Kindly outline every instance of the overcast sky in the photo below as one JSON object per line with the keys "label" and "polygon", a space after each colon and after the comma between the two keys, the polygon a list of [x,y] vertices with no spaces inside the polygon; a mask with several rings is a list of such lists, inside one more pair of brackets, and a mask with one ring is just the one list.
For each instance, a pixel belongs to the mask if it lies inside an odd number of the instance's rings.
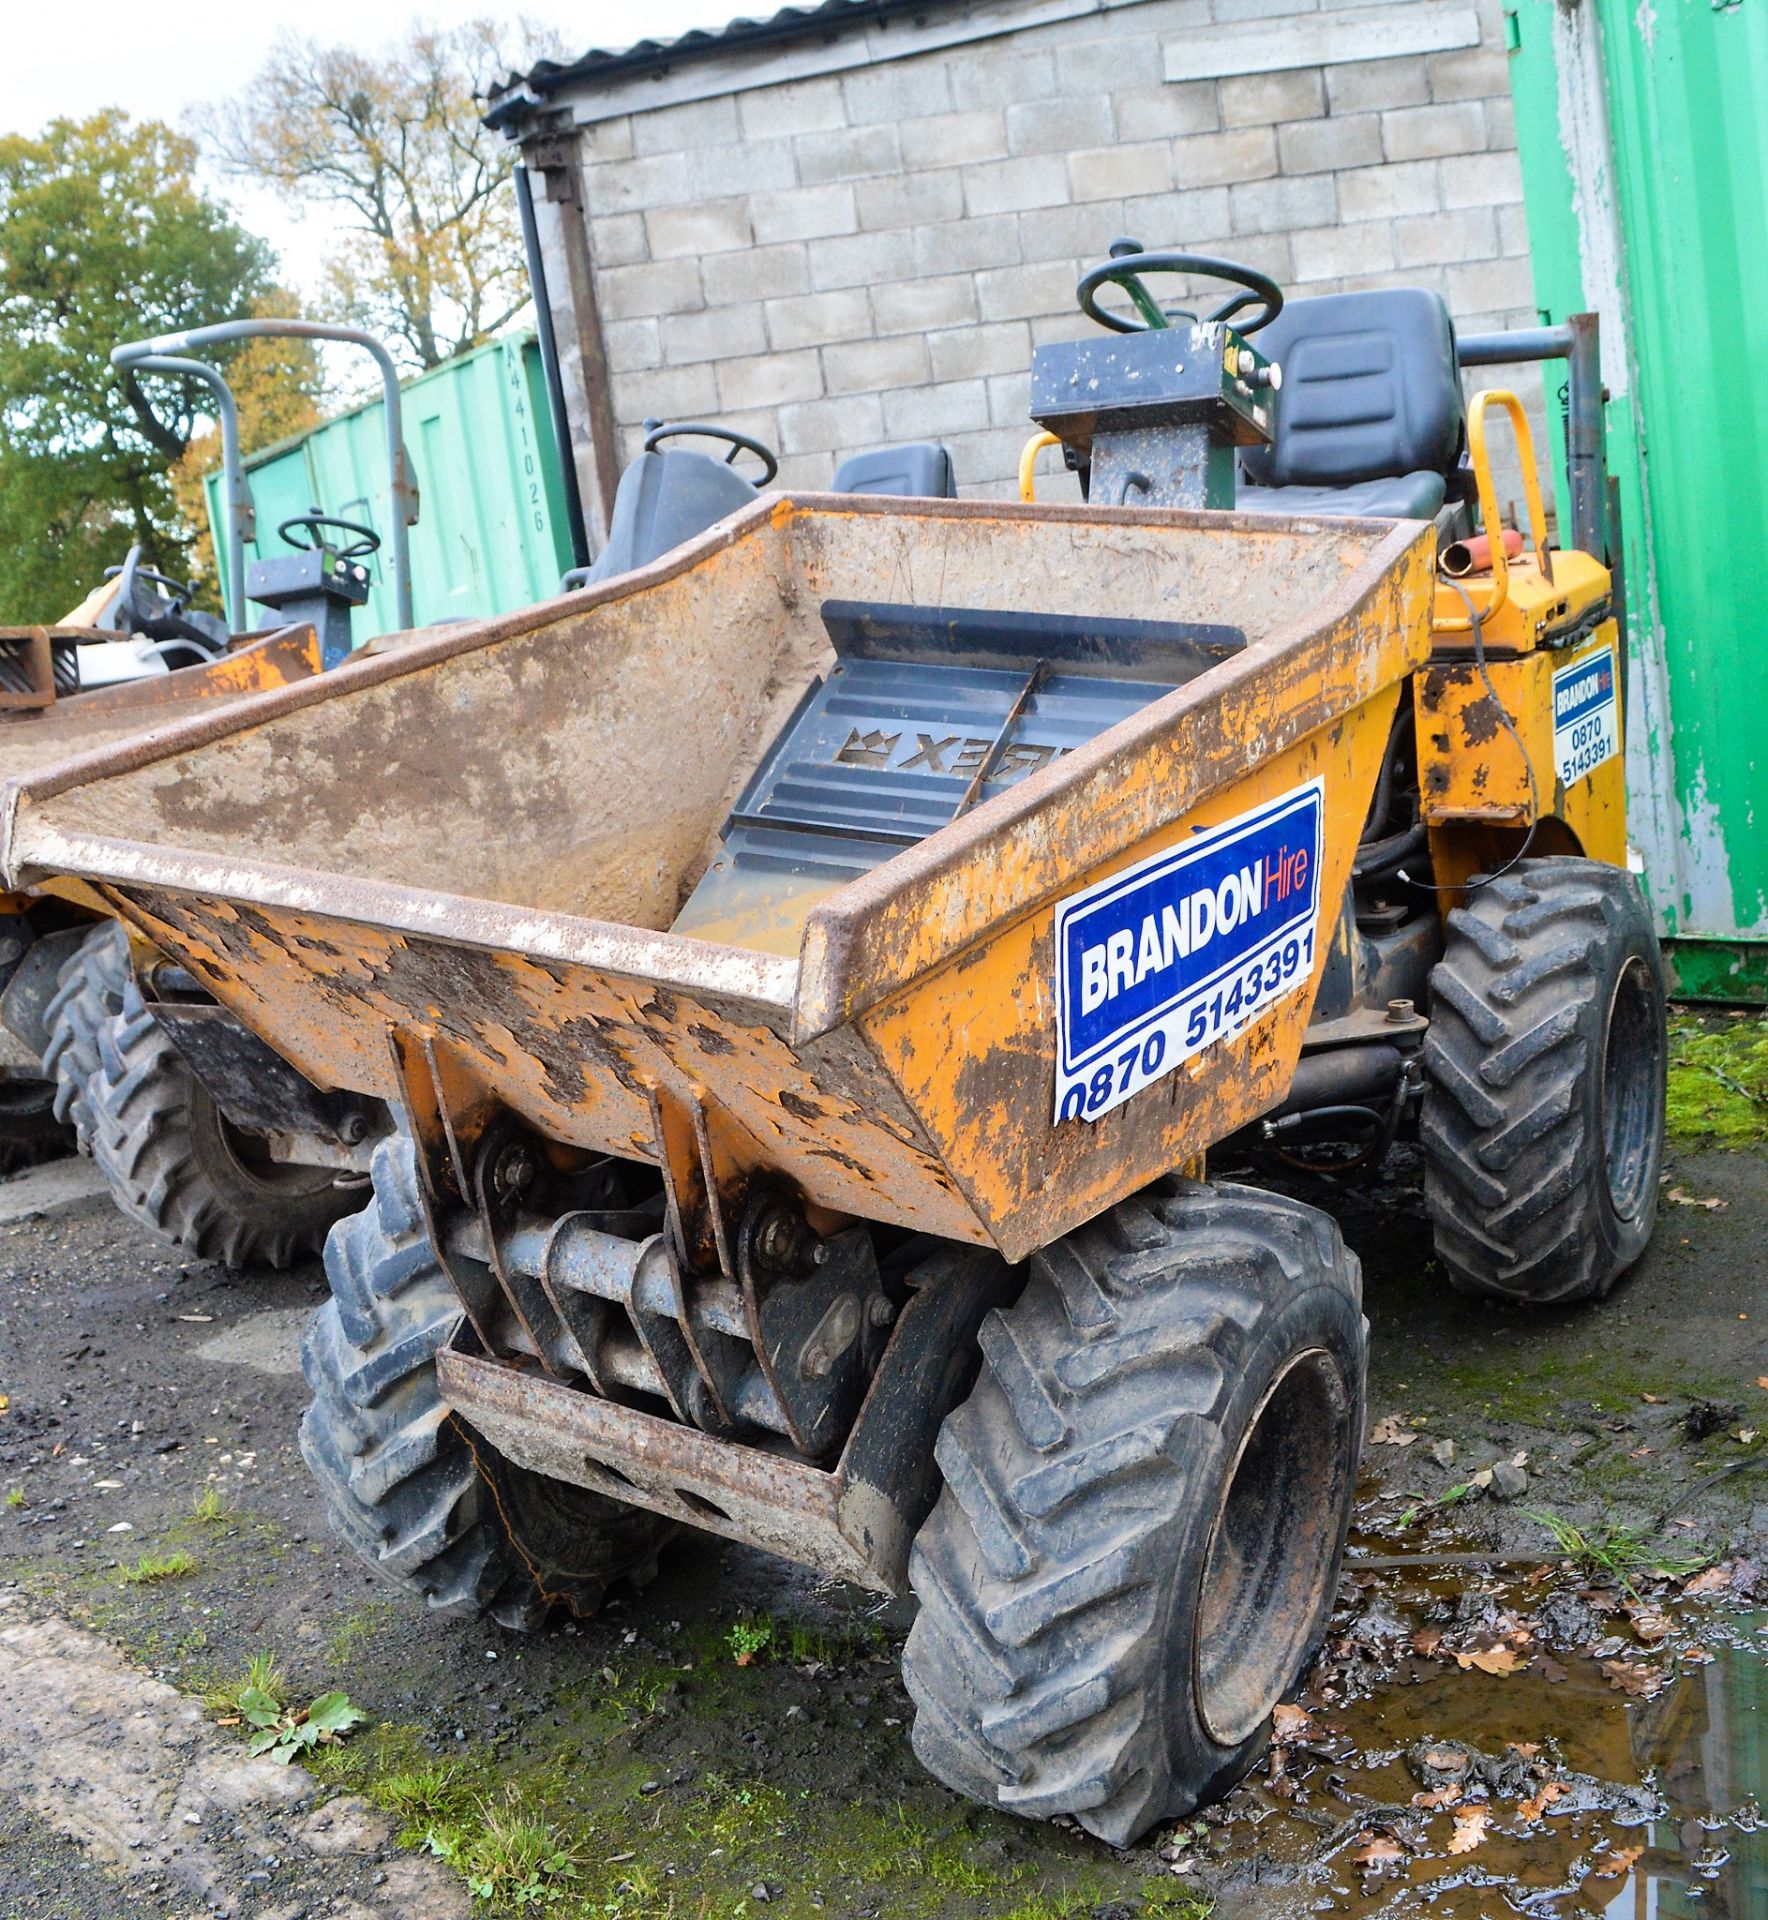
{"label": "overcast sky", "polygon": [[[109,106],[179,124],[186,110],[244,85],[263,63],[270,41],[285,24],[303,35],[370,47],[399,35],[416,19],[446,26],[481,14],[503,19],[520,13],[556,29],[573,54],[593,46],[623,46],[638,38],[676,34],[695,26],[718,26],[737,14],[774,12],[781,0],[746,6],[742,0],[521,0],[492,5],[485,0],[434,0],[429,6],[386,0],[187,0],[157,11],[134,0],[6,0],[5,58],[0,60],[0,132],[34,132],[54,116],[78,117]],[[273,196],[241,190],[235,183],[215,183],[233,201],[243,222],[269,240],[283,257],[283,277],[298,290],[310,285],[323,243],[323,221],[296,221]]]}

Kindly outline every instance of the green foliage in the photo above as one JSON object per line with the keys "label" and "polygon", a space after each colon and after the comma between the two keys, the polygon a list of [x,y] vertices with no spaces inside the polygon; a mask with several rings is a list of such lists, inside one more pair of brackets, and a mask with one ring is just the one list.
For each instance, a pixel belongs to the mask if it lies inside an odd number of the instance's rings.
{"label": "green foliage", "polygon": [[239,1680],[205,1695],[205,1703],[222,1715],[243,1717],[243,1703],[248,1694],[262,1696],[281,1706],[286,1704],[288,1697],[286,1677],[275,1656],[267,1651],[261,1651],[250,1658]]}
{"label": "green foliage", "polygon": [[18,1509],[23,1507],[25,1503],[25,1495],[23,1489],[15,1487],[9,1490],[5,1496],[4,1503],[9,1509]]}
{"label": "green foliage", "polygon": [[193,1505],[191,1516],[192,1521],[203,1526],[216,1526],[228,1522],[233,1516],[216,1487],[211,1485],[204,1488]]}
{"label": "green foliage", "polygon": [[195,145],[163,125],[109,110],[82,121],[57,119],[38,136],[0,135],[0,528],[0,622],[54,621],[66,615],[136,540],[165,572],[184,570],[190,544],[168,477],[200,426],[198,395],[183,382],[117,374],[108,359],[118,342],[249,314],[273,294],[272,253],[197,186]]}
{"label": "green foliage", "polygon": [[125,1585],[147,1585],[186,1576],[196,1571],[197,1563],[192,1555],[183,1551],[177,1551],[161,1555],[144,1554],[133,1566],[122,1570],[121,1579]]}
{"label": "green foliage", "polygon": [[726,1637],[731,1654],[739,1666],[753,1665],[759,1657],[773,1649],[775,1641],[775,1629],[773,1620],[766,1616],[758,1616],[736,1622]]}
{"label": "green foliage", "polygon": [[549,1819],[527,1807],[516,1792],[502,1799],[483,1803],[475,1825],[437,1829],[429,1836],[428,1848],[462,1873],[474,1897],[519,1911],[551,1908],[579,1871],[562,1832]]}
{"label": "green foliage", "polygon": [[1648,1530],[1611,1523],[1587,1533],[1551,1511],[1528,1509],[1525,1514],[1548,1532],[1562,1552],[1588,1576],[1606,1578],[1631,1595],[1635,1576],[1647,1575],[1675,1579],[1696,1573],[1713,1558],[1706,1552],[1676,1554],[1651,1546]]}
{"label": "green foliage", "polygon": [[240,1716],[254,1729],[247,1746],[253,1756],[268,1754],[283,1765],[315,1747],[336,1742],[366,1718],[341,1689],[320,1694],[306,1708],[292,1709],[265,1690],[248,1686],[239,1695]]}
{"label": "green foliage", "polygon": [[1672,1138],[1710,1139],[1726,1146],[1746,1145],[1768,1139],[1768,1021],[1760,1016],[1697,1018],[1685,1016],[1672,1023],[1667,1093],[1667,1127]]}

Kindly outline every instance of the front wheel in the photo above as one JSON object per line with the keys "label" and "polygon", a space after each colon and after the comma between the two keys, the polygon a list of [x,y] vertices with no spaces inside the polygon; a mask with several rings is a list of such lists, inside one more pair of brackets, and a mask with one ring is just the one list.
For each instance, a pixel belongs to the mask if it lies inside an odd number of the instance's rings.
{"label": "front wheel", "polygon": [[1580,857],[1524,860],[1512,872],[1471,890],[1466,905],[1450,915],[1444,957],[1432,973],[1421,1140],[1426,1164],[1425,1196],[1439,1259],[1462,1291],[1521,1302],[1558,1303],[1603,1296],[1642,1253],[1655,1223],[1665,1115],[1667,999],[1659,946],[1638,881],[1624,871]]}
{"label": "front wheel", "polygon": [[1177,1183],[1124,1205],[1034,1257],[1023,1296],[983,1322],[981,1374],[968,1400],[945,1420],[935,1452],[946,1486],[914,1545],[909,1576],[921,1608],[904,1652],[917,1756],[941,1781],[989,1805],[1037,1818],[1064,1813],[1115,1846],[1228,1791],[1266,1747],[1271,1709],[1299,1677],[1330,1612],[1350,1518],[1363,1415],[1367,1342],[1358,1264],[1327,1217],[1297,1202],[1244,1188]]}
{"label": "front wheel", "polygon": [[460,1300],[429,1243],[412,1143],[398,1134],[376,1146],[371,1205],[333,1228],[324,1253],[332,1297],[311,1318],[303,1344],[303,1370],[313,1398],[301,1424],[300,1444],[337,1532],[363,1562],[437,1609],[488,1612],[509,1627],[530,1627],[556,1606],[587,1617],[615,1579],[647,1580],[675,1525],[649,1512],[516,1468],[468,1431],[442,1401],[435,1362],[461,1320]]}

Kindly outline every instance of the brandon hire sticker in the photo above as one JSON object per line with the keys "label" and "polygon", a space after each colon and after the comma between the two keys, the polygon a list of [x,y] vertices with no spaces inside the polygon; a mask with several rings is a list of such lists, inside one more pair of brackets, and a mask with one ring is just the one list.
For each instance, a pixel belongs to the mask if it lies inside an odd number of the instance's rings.
{"label": "brandon hire sticker", "polygon": [[1567,788],[1621,751],[1615,653],[1612,647],[1605,648],[1555,672],[1552,679],[1554,760],[1558,779]]}
{"label": "brandon hire sticker", "polygon": [[1118,873],[1058,904],[1055,923],[1058,1033],[1055,1118],[1096,1120],[1216,1040],[1237,1031],[1311,977],[1317,936],[1323,788],[1319,779]]}

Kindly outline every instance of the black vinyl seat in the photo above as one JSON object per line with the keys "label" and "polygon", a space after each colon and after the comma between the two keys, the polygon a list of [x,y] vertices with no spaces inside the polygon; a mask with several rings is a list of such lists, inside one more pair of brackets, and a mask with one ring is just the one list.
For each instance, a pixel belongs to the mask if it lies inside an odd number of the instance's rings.
{"label": "black vinyl seat", "polygon": [[1282,386],[1276,398],[1274,443],[1242,451],[1237,507],[1246,512],[1431,519],[1442,509],[1465,443],[1464,404],[1450,316],[1440,297],[1421,288],[1322,296],[1289,302],[1257,339],[1261,352],[1282,366]]}
{"label": "black vinyl seat", "polygon": [[622,473],[614,498],[607,543],[592,565],[565,575],[563,590],[597,583],[652,561],[758,498],[758,488],[726,463],[691,449],[641,452]]}
{"label": "black vinyl seat", "polygon": [[[760,489],[726,463],[693,449],[643,451],[623,471],[614,498],[607,543],[593,564],[567,573],[561,583],[561,592],[592,585],[653,561],[756,500]],[[911,443],[852,456],[838,466],[831,485],[834,492],[950,498],[956,495],[952,458],[943,444]]]}
{"label": "black vinyl seat", "polygon": [[830,489],[835,493],[935,498],[955,498],[957,490],[950,450],[938,443],[905,443],[850,456],[836,468]]}

